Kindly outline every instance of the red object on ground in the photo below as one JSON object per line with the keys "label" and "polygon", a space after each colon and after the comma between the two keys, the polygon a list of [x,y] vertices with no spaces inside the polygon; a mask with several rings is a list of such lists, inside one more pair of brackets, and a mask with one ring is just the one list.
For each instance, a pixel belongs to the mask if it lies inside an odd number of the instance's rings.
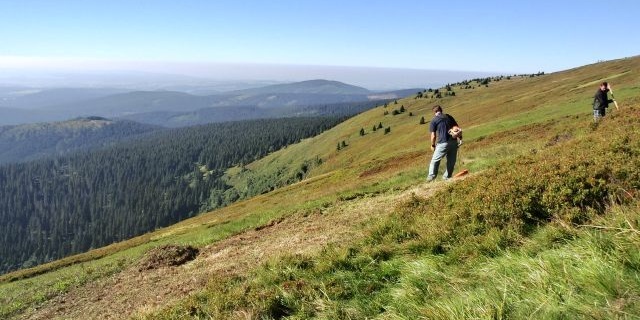
{"label": "red object on ground", "polygon": [[466,169],[464,169],[453,176],[454,178],[461,177],[469,173],[470,172]]}

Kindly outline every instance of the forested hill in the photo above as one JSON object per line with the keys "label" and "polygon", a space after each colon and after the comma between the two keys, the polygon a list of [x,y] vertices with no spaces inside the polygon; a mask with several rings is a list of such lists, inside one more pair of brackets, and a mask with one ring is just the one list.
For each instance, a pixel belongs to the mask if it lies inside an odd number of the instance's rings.
{"label": "forested hill", "polygon": [[[299,95],[308,101],[313,101],[313,104],[307,106],[303,105],[299,106],[286,106],[263,108],[256,106],[225,106],[208,108],[187,112],[156,112],[140,113],[123,116],[121,118],[143,123],[169,127],[180,127],[203,124],[233,121],[250,120],[264,118],[276,118],[296,116],[344,116],[356,114],[367,110],[390,101],[389,99],[396,97],[392,92],[391,94],[382,96],[373,101],[366,101],[320,104],[322,97],[314,97]],[[268,99],[264,96],[261,96],[252,103],[259,103],[260,99]],[[401,92],[409,95],[410,93],[406,91]],[[416,92],[412,90],[411,93]]]}
{"label": "forested hill", "polygon": [[231,93],[240,94],[275,94],[279,93],[302,94],[319,94],[342,95],[367,95],[372,92],[364,88],[340,82],[320,79],[291,83],[271,85],[263,87],[234,91]]}
{"label": "forested hill", "polygon": [[161,129],[160,127],[123,120],[113,120],[97,117],[86,117],[60,122],[39,123],[0,127],[0,164],[33,160],[47,156],[60,155],[71,152],[106,146],[128,138],[134,137]]}
{"label": "forested hill", "polygon": [[[5,272],[42,263],[132,237],[195,215],[201,211],[225,205],[238,199],[238,193],[225,184],[221,176],[226,169],[237,164],[248,163],[282,147],[315,135],[341,122],[344,117],[317,117],[262,120],[216,124],[162,131],[147,137],[91,152],[81,152],[76,154],[24,163],[3,165],[0,169],[0,271]],[[296,177],[303,178],[305,170]]]}

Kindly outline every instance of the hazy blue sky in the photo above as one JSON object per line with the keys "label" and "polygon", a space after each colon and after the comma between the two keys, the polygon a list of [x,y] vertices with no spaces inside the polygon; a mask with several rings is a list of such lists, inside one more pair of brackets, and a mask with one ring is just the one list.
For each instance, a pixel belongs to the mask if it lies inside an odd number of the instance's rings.
{"label": "hazy blue sky", "polygon": [[423,1],[401,0],[370,1],[326,0],[215,1],[107,0],[102,1],[80,0],[37,1],[33,0],[2,0],[0,4],[0,67],[47,66],[52,64],[62,66],[131,68],[163,65],[166,60],[175,66],[185,63],[192,66],[190,73],[198,73],[199,66],[209,63],[239,63],[350,66],[504,72],[556,71],[595,62],[640,54],[640,1],[490,1]]}

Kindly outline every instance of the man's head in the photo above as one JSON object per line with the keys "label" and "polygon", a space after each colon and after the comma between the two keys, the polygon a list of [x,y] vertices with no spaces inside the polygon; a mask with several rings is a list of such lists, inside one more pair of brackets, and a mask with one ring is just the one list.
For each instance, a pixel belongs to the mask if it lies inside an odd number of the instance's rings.
{"label": "man's head", "polygon": [[602,82],[600,85],[600,90],[604,91],[608,89],[608,83],[606,82]]}
{"label": "man's head", "polygon": [[436,105],[432,107],[432,111],[435,113],[442,112],[442,107],[440,105]]}

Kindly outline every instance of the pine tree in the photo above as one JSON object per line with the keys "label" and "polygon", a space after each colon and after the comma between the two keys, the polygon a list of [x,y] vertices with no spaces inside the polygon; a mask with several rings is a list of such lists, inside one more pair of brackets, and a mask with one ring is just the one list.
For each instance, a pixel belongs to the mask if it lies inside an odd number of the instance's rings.
{"label": "pine tree", "polygon": [[386,128],[385,129],[384,133],[385,135],[391,132],[391,128],[390,127],[388,127]]}
{"label": "pine tree", "polygon": [[378,125],[378,129],[382,129],[383,127],[382,123],[380,122]]}
{"label": "pine tree", "polygon": [[377,129],[378,128],[374,125],[372,129],[373,132],[374,130],[374,133]]}
{"label": "pine tree", "polygon": [[420,123],[419,124],[421,125],[425,124],[425,120],[423,115],[420,120]]}
{"label": "pine tree", "polygon": [[365,135],[365,131],[364,128],[361,128],[359,134],[361,135],[359,136],[364,136]]}

